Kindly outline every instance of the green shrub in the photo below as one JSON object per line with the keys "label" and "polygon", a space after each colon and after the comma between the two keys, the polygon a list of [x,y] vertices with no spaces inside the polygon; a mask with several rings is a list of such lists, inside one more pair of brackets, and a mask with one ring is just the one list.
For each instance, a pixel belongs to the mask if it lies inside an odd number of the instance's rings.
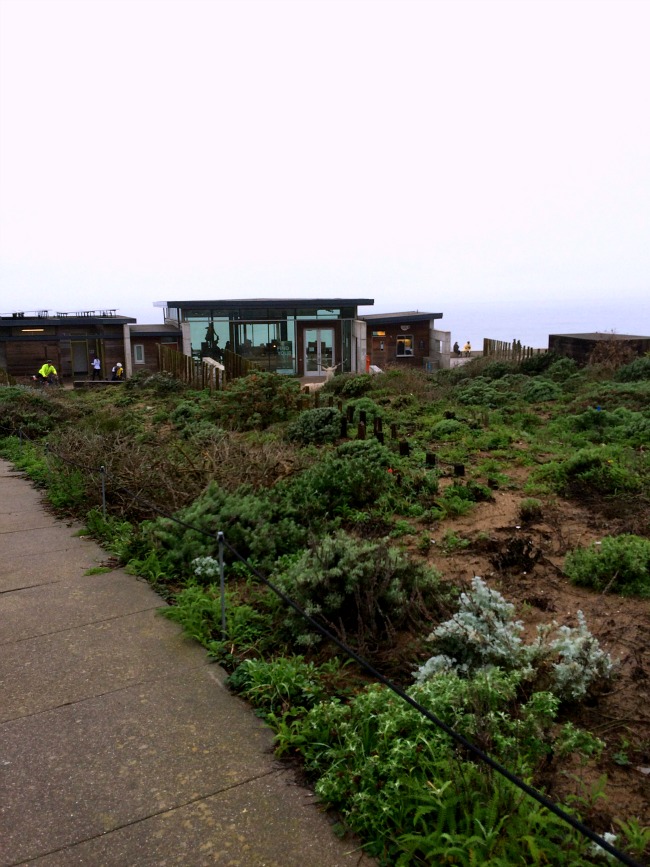
{"label": "green shrub", "polygon": [[287,428],[287,437],[290,441],[299,443],[303,445],[332,443],[341,438],[341,414],[336,408],[324,407],[303,411]]}
{"label": "green shrub", "polygon": [[[270,569],[278,557],[304,547],[307,530],[296,522],[294,513],[288,510],[287,503],[277,501],[270,492],[261,491],[258,495],[242,487],[234,492],[227,491],[211,482],[204,493],[187,508],[177,513],[178,522],[163,517],[148,524],[146,532],[154,545],[161,548],[180,574],[187,576],[193,575],[192,563],[196,558],[214,555],[217,547],[216,533],[221,530],[227,543],[242,557],[249,559],[262,568]],[[226,551],[226,556],[229,561],[235,556]]]}
{"label": "green shrub", "polygon": [[180,380],[177,379],[170,373],[163,371],[153,373],[148,371],[138,371],[124,383],[126,391],[136,391],[143,390],[150,391],[157,395],[165,395],[183,392],[187,390],[188,386]]}
{"label": "green shrub", "polygon": [[476,502],[488,502],[494,499],[491,491],[488,487],[470,480],[466,484],[456,482],[446,487],[438,501],[446,514],[450,516],[460,516],[468,513]]}
{"label": "green shrub", "polygon": [[362,397],[348,402],[347,407],[353,409],[353,423],[357,424],[360,420],[360,413],[365,411],[366,417],[366,425],[369,427],[373,425],[375,418],[384,418],[385,414],[384,410],[374,401],[366,397]]}
{"label": "green shrub", "polygon": [[556,353],[548,352],[531,356],[525,359],[520,363],[519,368],[521,372],[531,376],[536,376],[541,374],[548,370],[560,357]]}
{"label": "green shrub", "polygon": [[564,570],[574,584],[589,587],[600,592],[607,591],[624,595],[637,595],[650,598],[650,540],[631,534],[625,534],[618,536],[605,536],[600,543],[595,543],[586,548],[578,548],[567,554]]}
{"label": "green shrub", "polygon": [[245,659],[233,672],[227,680],[228,685],[235,691],[239,693],[255,707],[269,713],[285,714],[291,709],[292,713],[312,707],[326,697],[326,692],[321,679],[319,667],[312,662],[306,662],[302,656],[298,655],[290,658],[281,658],[271,661],[256,659]]}
{"label": "green shrub", "polygon": [[537,377],[526,384],[523,390],[523,397],[527,402],[532,403],[554,400],[559,399],[562,395],[562,389],[557,383],[544,377]]}
{"label": "green shrub", "polygon": [[295,477],[286,487],[290,499],[303,514],[309,516],[338,514],[345,509],[358,509],[377,502],[396,484],[393,476],[388,472],[393,461],[391,450],[374,440],[356,440],[343,443],[299,476]]}
{"label": "green shrub", "polygon": [[541,520],[543,513],[542,504],[538,499],[532,498],[526,498],[520,502],[518,513],[520,521],[523,523],[529,524]]}
{"label": "green shrub", "polygon": [[238,430],[263,429],[274,423],[285,421],[296,411],[301,397],[300,384],[296,379],[274,373],[256,372],[229,382],[224,389],[215,395],[215,409],[220,419],[231,428]]}
{"label": "green shrub", "polygon": [[187,400],[184,400],[179,402],[171,412],[169,417],[173,424],[178,427],[182,427],[189,421],[197,420],[202,414],[202,409],[196,402],[192,402]]}
{"label": "green shrub", "polygon": [[507,429],[502,428],[500,429],[494,429],[483,431],[479,434],[474,436],[472,442],[475,447],[482,450],[493,451],[507,449],[513,441],[513,434]]}
{"label": "green shrub", "polygon": [[322,388],[322,393],[334,395],[349,398],[359,397],[365,394],[373,388],[373,377],[368,374],[363,374],[343,373],[325,382]]}
{"label": "green shrub", "polygon": [[[309,614],[343,641],[352,642],[358,649],[371,655],[395,637],[396,630],[406,625],[421,624],[429,609],[442,597],[438,574],[419,563],[413,562],[396,548],[382,542],[362,541],[341,531],[332,537],[324,538],[291,562],[285,570],[272,580]],[[320,641],[320,635],[296,612],[288,610],[285,623],[290,633],[300,644],[311,645]]]}
{"label": "green shrub", "polygon": [[521,373],[509,373],[500,378],[495,384],[498,390],[512,394],[516,394],[522,391],[522,390],[531,378]]}
{"label": "green shrub", "polygon": [[[406,865],[451,863],[461,865],[570,864],[574,867],[588,867],[594,860],[579,855],[587,847],[582,837],[522,794],[506,780],[471,759],[421,713],[383,686],[373,684],[347,704],[335,701],[319,703],[302,718],[279,728],[279,750],[300,752],[308,771],[318,777],[314,788],[322,801],[340,811],[348,825],[367,841],[363,849],[384,864]],[[528,780],[541,761],[566,741],[563,728],[555,736],[553,725],[559,702],[547,693],[536,693],[520,705],[517,700],[518,677],[491,670],[466,681],[450,673],[410,688],[409,696],[469,740],[482,745],[513,772]],[[579,745],[588,751],[603,746],[588,734]]]}
{"label": "green shrub", "polygon": [[624,382],[630,382],[650,379],[650,356],[641,357],[636,359],[630,363],[623,366],[617,371],[614,378],[619,381]]}
{"label": "green shrub", "polygon": [[[618,407],[612,411],[589,407],[587,410],[569,419],[569,424],[572,429],[585,435],[586,439],[599,443],[621,442],[634,447],[643,445],[650,441],[650,414],[632,411],[624,407]],[[567,422],[562,420],[563,426]]]}
{"label": "green shrub", "polygon": [[553,380],[562,383],[577,373],[578,367],[574,359],[566,357],[562,357],[552,363],[548,368],[546,372],[547,376]]}
{"label": "green shrub", "polygon": [[459,388],[456,394],[456,398],[458,402],[464,405],[478,405],[490,407],[496,407],[502,404],[505,398],[503,393],[499,390],[489,381],[481,377],[478,377],[465,385]]}
{"label": "green shrub", "polygon": [[272,630],[272,623],[269,615],[261,612],[251,606],[240,601],[236,590],[227,589],[225,596],[225,612],[226,634],[225,645],[222,636],[222,619],[220,587],[214,584],[202,585],[190,582],[184,589],[174,595],[172,605],[159,611],[162,615],[180,624],[187,635],[199,642],[214,656],[223,657],[229,655],[224,652],[226,646],[234,646],[240,655],[253,650],[257,652],[267,647]]}
{"label": "green shrub", "polygon": [[535,474],[538,479],[550,483],[551,487],[559,493],[568,497],[591,496],[613,496],[618,494],[635,492],[641,489],[643,482],[638,473],[627,465],[625,453],[611,448],[583,448],[563,461],[550,463]]}
{"label": "green shrub", "polygon": [[22,386],[0,387],[0,436],[22,436],[32,439],[44,437],[72,413],[61,400],[52,398],[50,391],[40,391]]}
{"label": "green shrub", "polygon": [[498,380],[508,375],[514,374],[514,366],[512,362],[500,360],[495,360],[485,364],[482,370],[482,376],[489,380]]}
{"label": "green shrub", "polygon": [[446,441],[459,439],[463,434],[467,433],[468,429],[466,424],[456,419],[442,419],[433,425],[429,432],[430,437],[435,440]]}

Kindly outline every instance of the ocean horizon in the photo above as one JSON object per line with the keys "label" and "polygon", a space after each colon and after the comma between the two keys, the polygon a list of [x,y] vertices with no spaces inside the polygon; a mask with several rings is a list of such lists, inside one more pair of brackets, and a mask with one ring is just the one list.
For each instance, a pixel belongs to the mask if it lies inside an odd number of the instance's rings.
{"label": "ocean horizon", "polygon": [[431,312],[443,312],[443,318],[435,321],[438,329],[451,332],[451,342],[458,341],[462,346],[469,339],[474,350],[482,350],[484,338],[511,342],[515,339],[521,341],[522,345],[535,348],[547,348],[550,334],[607,333],[650,337],[650,315],[648,308],[642,309],[621,306],[613,301],[594,305],[549,305],[542,308],[532,305],[521,304],[498,307],[491,305],[452,305]]}

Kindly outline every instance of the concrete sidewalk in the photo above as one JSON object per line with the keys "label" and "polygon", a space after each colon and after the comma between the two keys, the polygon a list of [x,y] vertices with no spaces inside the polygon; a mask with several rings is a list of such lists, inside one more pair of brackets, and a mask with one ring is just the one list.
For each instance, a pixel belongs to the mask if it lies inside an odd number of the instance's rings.
{"label": "concrete sidewalk", "polygon": [[352,843],[339,840],[310,792],[298,785],[293,773],[273,759],[271,733],[238,698],[224,688],[225,673],[219,666],[209,663],[203,648],[183,636],[178,626],[155,613],[164,603],[146,583],[117,569],[105,574],[88,575],[87,571],[107,561],[107,554],[93,541],[77,535],[78,526],[54,519],[42,506],[40,494],[5,461],[0,464],[0,865],[120,867],[226,865],[245,867],[348,867],[371,864]]}

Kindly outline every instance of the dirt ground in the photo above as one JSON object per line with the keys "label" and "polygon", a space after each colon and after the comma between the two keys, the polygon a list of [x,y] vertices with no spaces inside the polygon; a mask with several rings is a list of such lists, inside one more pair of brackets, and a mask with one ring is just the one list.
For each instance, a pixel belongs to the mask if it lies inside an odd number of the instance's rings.
{"label": "dirt ground", "polygon": [[[583,611],[590,631],[619,664],[618,674],[609,691],[581,706],[564,708],[561,722],[568,719],[599,736],[607,745],[595,771],[576,766],[554,767],[548,783],[554,798],[563,799],[572,794],[597,793],[599,779],[606,774],[605,797],[598,797],[586,819],[601,830],[617,830],[612,820],[637,817],[643,825],[650,825],[650,601],[597,593],[571,585],[561,569],[568,550],[595,542],[608,535],[635,531],[624,515],[586,508],[578,503],[559,499],[544,503],[541,520],[524,526],[519,518],[522,492],[495,490],[493,502],[477,504],[468,515],[448,520],[432,531],[429,562],[454,584],[469,584],[473,576],[479,576],[516,606],[517,615],[532,638],[536,625],[554,620],[560,625],[577,626],[576,611]],[[470,543],[465,549],[445,545],[445,535],[451,532]]]}

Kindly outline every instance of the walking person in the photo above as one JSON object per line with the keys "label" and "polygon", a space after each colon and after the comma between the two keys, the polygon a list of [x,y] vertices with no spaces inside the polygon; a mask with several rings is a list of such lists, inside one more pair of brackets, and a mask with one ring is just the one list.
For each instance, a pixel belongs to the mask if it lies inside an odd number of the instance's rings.
{"label": "walking person", "polygon": [[92,380],[101,379],[101,362],[100,357],[96,356],[92,359],[91,364],[93,369],[92,372]]}

